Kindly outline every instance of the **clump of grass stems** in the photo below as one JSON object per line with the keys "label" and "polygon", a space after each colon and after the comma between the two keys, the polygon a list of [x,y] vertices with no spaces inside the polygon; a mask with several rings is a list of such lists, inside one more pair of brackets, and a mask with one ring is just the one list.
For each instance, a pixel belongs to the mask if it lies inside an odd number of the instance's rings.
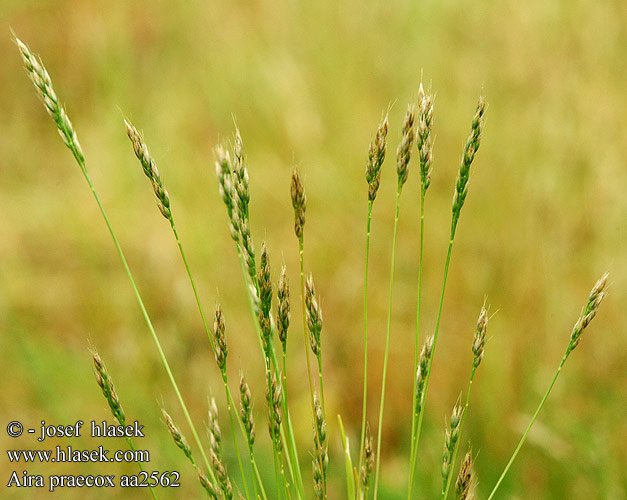
{"label": "clump of grass stems", "polygon": [[[221,306],[216,306],[212,330],[207,319],[174,219],[171,200],[155,162],[141,134],[128,120],[124,120],[127,134],[144,173],[151,183],[160,213],[170,224],[223,385],[233,444],[239,470],[237,476],[230,472],[224,459],[222,433],[218,421],[218,402],[212,397],[209,402],[207,427],[209,454],[204,449],[121,247],[87,170],[85,157],[69,117],[53,89],[51,78],[42,63],[22,41],[14,38],[27,71],[46,110],[53,120],[64,143],[71,151],[92,193],[111,236],[171,385],[176,395],[203,462],[202,466],[196,462],[193,449],[170,415],[162,408],[163,419],[172,439],[194,469],[204,493],[211,499],[310,499],[305,489],[288,402],[286,363],[290,322],[290,295],[287,269],[283,265],[278,281],[273,285],[269,251],[264,242],[257,256],[250,229],[250,188],[242,137],[237,126],[231,144],[216,146],[215,153],[219,191],[226,209],[229,233],[235,244],[249,305],[263,360],[267,418],[275,470],[274,489],[266,491],[267,481],[260,474],[255,455],[256,430],[251,389],[241,370],[237,386],[239,407],[233,396],[228,375],[229,352],[225,314]],[[368,339],[368,273],[372,210],[381,183],[381,170],[385,160],[389,125],[387,112],[379,125],[368,151],[366,174],[368,189],[364,284],[364,377],[358,460],[354,467],[348,438],[341,419],[338,415],[344,458],[348,499],[364,500],[378,497],[381,473],[382,435],[392,317],[396,242],[402,189],[407,182],[414,141],[418,149],[420,182],[420,242],[418,262],[418,277],[409,464],[408,499],[413,498],[415,472],[429,379],[437,342],[454,237],[468,191],[471,168],[481,141],[486,105],[483,98],[479,100],[461,159],[453,197],[450,234],[434,331],[419,345],[423,261],[425,196],[431,180],[433,156],[433,98],[420,84],[417,105],[410,104],[405,115],[396,156],[397,186],[391,253],[388,308],[376,441],[370,431],[367,419]],[[305,274],[304,247],[304,229],[307,200],[301,174],[294,169],[291,185],[291,199],[295,217],[294,229],[298,244],[305,353],[311,402],[313,437],[312,468],[312,493],[317,500],[326,500],[328,496],[329,445],[323,382],[322,310],[311,273]],[[467,452],[455,477],[457,457],[470,404],[471,390],[476,371],[483,359],[489,316],[484,302],[470,345],[472,353],[471,370],[465,399],[456,402],[446,429],[441,469],[442,477],[441,499],[445,500],[452,488],[457,500],[471,499],[471,484],[474,478],[472,452]],[[608,277],[607,272],[595,284],[581,313],[572,330],[565,353],[548,387],[519,442],[488,498],[493,498],[518,454],[570,355],[580,342],[583,332],[595,316],[606,293]],[[92,350],[96,379],[115,419],[124,426],[126,416],[108,371],[97,352]],[[238,426],[248,452],[250,473],[245,472],[237,435]],[[318,378],[314,381],[309,349],[317,361]],[[280,342],[282,356],[279,363],[275,345]],[[135,448],[129,437],[128,446]]]}

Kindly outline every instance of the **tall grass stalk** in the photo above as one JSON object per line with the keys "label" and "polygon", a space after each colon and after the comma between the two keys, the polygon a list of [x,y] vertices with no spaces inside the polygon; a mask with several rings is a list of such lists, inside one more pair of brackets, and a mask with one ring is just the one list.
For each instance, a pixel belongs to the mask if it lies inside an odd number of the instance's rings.
{"label": "tall grass stalk", "polygon": [[397,184],[394,225],[392,240],[388,309],[387,324],[381,390],[378,425],[374,491],[374,499],[377,500],[380,471],[381,445],[388,362],[389,354],[392,310],[396,244],[400,205],[400,198],[403,187],[408,177],[411,152],[415,135],[414,123],[415,119],[415,111],[414,106],[410,104],[405,115],[401,142],[397,150]]}
{"label": "tall grass stalk", "polygon": [[[426,95],[421,82],[419,87],[418,98],[418,113],[416,142],[419,155],[420,171],[420,233],[416,314],[415,341],[414,366],[414,374],[419,370],[419,339],[421,307],[423,264],[425,221],[424,209],[426,193],[429,186],[432,168],[432,158],[433,152],[431,134],[433,114],[433,104],[431,95]],[[410,446],[410,472],[408,484],[408,500],[411,498],[416,464],[417,446],[416,434],[419,416],[416,410],[418,407],[416,402],[417,392],[417,377],[414,377],[414,383],[412,395],[412,420]]]}
{"label": "tall grass stalk", "polygon": [[[368,281],[372,210],[380,184],[381,168],[385,159],[387,144],[386,140],[388,131],[388,114],[386,113],[377,130],[375,137],[370,145],[366,170],[366,180],[368,184],[368,202],[366,232],[364,283],[364,346],[362,413],[359,451],[360,450],[359,466],[358,470],[362,471],[363,463],[363,455],[361,451],[364,447],[366,435],[367,405],[368,367]],[[357,495],[361,495],[361,481],[357,481]]]}
{"label": "tall grass stalk", "polygon": [[562,369],[571,353],[578,346],[582,334],[584,330],[596,315],[600,305],[607,292],[606,293],[607,282],[609,275],[607,272],[596,282],[589,295],[588,300],[573,328],[567,348],[549,385],[511,457],[490,494],[488,500],[492,499],[510,468],[527,438],[530,431],[552,390]]}
{"label": "tall grass stalk", "polygon": [[122,249],[93,183],[87,171],[85,158],[80,145],[75,131],[64,109],[59,103],[50,77],[41,60],[32,54],[30,50],[22,41],[15,36],[14,40],[17,45],[28,73],[36,88],[45,108],[54,121],[65,144],[72,153],[90,189],[111,236],[115,247],[132,287],[137,301],[159,355],[162,364],[175,393],[207,468],[211,471],[210,464],[188,410],[148,313]]}

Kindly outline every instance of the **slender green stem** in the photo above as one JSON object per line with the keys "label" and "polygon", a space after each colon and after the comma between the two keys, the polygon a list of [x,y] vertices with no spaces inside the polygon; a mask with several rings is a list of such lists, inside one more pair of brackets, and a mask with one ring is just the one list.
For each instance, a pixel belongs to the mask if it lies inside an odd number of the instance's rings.
{"label": "slender green stem", "polygon": [[[371,225],[371,218],[373,205],[373,201],[368,201],[368,210],[366,236],[365,265],[364,278],[364,366],[363,385],[362,408],[362,415],[359,452],[359,470],[360,472],[363,464],[363,450],[365,442],[365,438],[367,414],[367,392],[368,370],[368,282],[369,260]],[[357,489],[357,499],[361,491],[361,482],[358,480]]]}
{"label": "slender green stem", "polygon": [[552,389],[555,384],[563,366],[569,354],[566,354],[562,359],[549,386],[530,421],[516,448],[488,498],[488,500],[491,500],[494,496],[504,478],[514,461],[527,438],[528,435],[531,428],[535,422],[549,395]]}
{"label": "slender green stem", "polygon": [[415,351],[412,404],[412,425],[410,445],[410,471],[408,491],[408,500],[410,500],[413,489],[416,462],[417,458],[417,443],[416,434],[419,416],[416,412],[417,382],[417,378],[416,374],[418,370],[419,356],[419,334],[421,307],[422,273],[423,265],[424,235],[424,210],[425,190],[421,188],[420,215],[420,238],[419,257],[418,276],[417,295],[416,318],[415,345]]}
{"label": "slender green stem", "polygon": [[126,273],[134,292],[136,298],[157,350],[162,363],[190,428],[193,436],[211,476],[214,481],[216,479],[207,456],[201,442],[188,410],[170,367],[142,298],[124,254],[104,208],[87,171],[84,158],[80,151],[77,148],[75,144],[70,143],[69,147],[73,154],[90,188],[113,241]]}
{"label": "slender green stem", "polygon": [[223,378],[225,390],[225,394],[227,403],[227,408],[230,424],[232,437],[237,460],[245,492],[248,499],[250,496],[247,482],[242,461],[235,430],[236,426],[235,425],[233,413],[233,407],[231,403],[232,398],[225,373],[223,374]]}
{"label": "slender green stem", "polygon": [[215,351],[214,342],[211,333],[200,299],[198,291],[185,253],[176,228],[173,217],[170,217],[169,221],[183,262],[193,291],[196,302],[211,348],[214,353]]}
{"label": "slender green stem", "polygon": [[[173,219],[172,215],[169,220],[173,233],[193,291],[199,313],[213,353],[215,349],[214,343],[208,323],[202,306],[197,288],[191,272],[190,266],[181,242]],[[228,412],[231,431],[233,439],[235,452],[238,462],[246,496],[249,497],[249,493],[248,486],[244,472],[239,448],[236,436],[233,412],[233,406],[231,405],[232,397],[226,376],[226,372],[222,373],[226,395]],[[241,429],[245,437],[246,434],[242,424]]]}
{"label": "slender green stem", "polygon": [[416,430],[416,434],[414,448],[414,459],[416,460],[424,414],[424,403],[426,397],[430,375],[439,329],[443,305],[444,295],[448,273],[453,243],[453,236],[450,237],[446,260],[444,271],[443,281],[440,300],[436,322],[432,351],[429,359],[422,399],[421,409]]}
{"label": "slender green stem", "polygon": [[388,310],[386,337],[382,378],[382,382],[379,413],[377,437],[376,465],[374,491],[374,499],[377,500],[380,473],[381,453],[381,445],[384,409],[386,386],[387,372],[389,352],[393,296],[394,271],[395,267],[395,253],[397,234],[400,206],[400,198],[402,187],[400,181],[397,188],[395,214],[392,244]]}
{"label": "slender green stem", "polygon": [[[130,449],[135,453],[136,449],[132,440],[130,437],[125,437]],[[158,498],[156,493],[152,486],[148,485],[148,486],[154,499],[158,500]],[[145,470],[142,464],[142,462],[138,462],[139,469],[143,472],[145,472]]]}

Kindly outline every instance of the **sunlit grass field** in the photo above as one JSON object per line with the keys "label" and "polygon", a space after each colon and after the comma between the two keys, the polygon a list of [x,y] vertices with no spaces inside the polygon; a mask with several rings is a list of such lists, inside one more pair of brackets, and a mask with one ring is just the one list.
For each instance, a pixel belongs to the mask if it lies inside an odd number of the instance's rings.
{"label": "sunlit grass field", "polygon": [[[221,303],[227,319],[233,377],[243,367],[250,382],[263,380],[263,368],[236,255],[216,181],[213,148],[239,125],[248,161],[251,195],[251,230],[258,247],[266,239],[273,261],[273,280],[285,262],[298,306],[298,243],[294,235],[290,188],[291,168],[298,167],[307,188],[306,266],[315,276],[324,311],[325,384],[330,452],[330,497],[344,497],[341,445],[335,415],[340,413],[356,451],[361,417],[363,278],[367,191],[364,173],[369,143],[383,114],[390,108],[390,148],[374,210],[370,260],[370,414],[375,425],[385,331],[396,174],[393,159],[407,102],[415,100],[420,81],[434,92],[434,171],[427,201],[421,337],[434,329],[449,232],[451,200],[460,156],[479,94],[489,103],[481,148],[474,163],[467,202],[456,235],[419,456],[418,498],[434,498],[439,493],[444,421],[466,384],[477,314],[486,295],[493,311],[483,364],[476,377],[464,437],[478,453],[476,499],[486,498],[502,471],[564,352],[573,325],[594,281],[607,269],[611,275],[608,298],[568,364],[497,497],[505,499],[621,499],[627,494],[626,408],[627,304],[627,11],[622,1],[436,2],[284,1],[91,2],[2,0],[0,7],[0,109],[3,113],[0,137],[0,307],[0,429],[10,421],[63,423],[112,419],[92,374],[89,341],[106,361],[129,419],[143,422],[148,435],[137,446],[152,451],[148,470],[180,470],[182,487],[158,492],[161,499],[203,497],[194,472],[171,442],[159,406],[184,423],[108,233],[84,180],[36,97],[11,38],[11,28],[42,57],[79,136],[92,177],[110,217],[196,421],[206,420],[207,396],[223,397],[215,365],[176,246],[125,135],[123,114],[143,132],[170,193],[177,226],[207,310]],[[399,224],[380,499],[405,498],[409,448],[419,226],[419,175],[414,160],[404,189]],[[290,405],[301,450],[311,450],[311,427],[302,334],[296,311],[290,339]],[[29,465],[31,473],[135,474],[135,464]],[[261,457],[265,452],[268,478],[273,476],[271,453],[266,425],[262,382],[254,390]],[[149,491],[116,489],[86,492],[96,498],[149,498]],[[48,498],[46,490],[3,488],[3,499]],[[1,432],[2,449],[35,446],[25,439],[11,440]],[[2,452],[0,476],[5,486],[13,469]],[[86,498],[84,489],[62,490],[61,498]],[[86,437],[70,444],[90,448],[103,443]],[[301,451],[308,472],[310,457]]]}

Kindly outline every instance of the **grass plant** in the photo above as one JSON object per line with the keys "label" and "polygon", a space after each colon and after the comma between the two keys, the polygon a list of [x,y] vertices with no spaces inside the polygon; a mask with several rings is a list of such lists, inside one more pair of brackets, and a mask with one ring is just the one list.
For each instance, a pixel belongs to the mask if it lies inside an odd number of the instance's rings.
{"label": "grass plant", "polygon": [[[324,393],[322,356],[324,349],[323,320],[320,296],[316,292],[312,273],[305,273],[304,230],[307,201],[302,175],[296,170],[292,173],[291,194],[298,248],[303,330],[313,432],[311,485],[305,488],[306,464],[301,462],[290,413],[287,364],[291,307],[287,268],[284,264],[274,287],[269,249],[264,241],[258,254],[251,234],[250,189],[242,136],[236,126],[232,144],[216,146],[215,157],[218,188],[226,210],[228,231],[235,244],[263,363],[266,417],[274,468],[274,478],[261,475],[255,454],[257,425],[251,389],[241,370],[235,390],[239,393],[239,406],[233,395],[226,365],[230,363],[225,312],[217,305],[212,326],[208,321],[173,217],[172,202],[141,133],[127,120],[123,120],[134,152],[152,186],[160,213],[170,224],[223,385],[237,471],[227,465],[225,447],[229,441],[224,439],[218,417],[218,401],[209,399],[207,428],[208,446],[200,439],[120,244],[87,170],[85,157],[64,107],[60,105],[47,69],[22,41],[14,39],[37,93],[75,159],[95,199],[124,268],[149,331],[193,437],[192,446],[164,408],[161,412],[169,434],[195,471],[202,491],[208,498],[229,500],[233,498],[301,500],[312,498],[325,500],[336,495],[330,480],[330,464],[333,459]],[[417,104],[409,104],[400,133],[401,138],[396,155],[396,194],[391,250],[387,318],[375,441],[368,422],[368,281],[372,210],[380,186],[386,151],[389,125],[387,112],[379,125],[367,154],[366,179],[368,186],[364,281],[364,351],[362,412],[357,450],[352,450],[342,419],[338,418],[342,442],[347,500],[377,499],[382,489],[383,432],[389,356],[392,332],[395,261],[401,195],[408,178],[413,149],[416,142],[420,177],[420,237],[415,328],[411,429],[408,462],[407,500],[415,498],[415,473],[428,388],[440,327],[449,267],[456,230],[469,189],[470,171],[480,144],[485,122],[486,103],[480,97],[459,166],[453,197],[450,232],[434,331],[419,343],[425,227],[425,196],[431,180],[433,156],[433,99],[420,84]],[[447,426],[441,468],[442,477],[441,500],[447,499],[451,489],[458,500],[471,498],[474,479],[472,451],[467,452],[458,469],[457,458],[469,408],[473,381],[484,354],[489,311],[483,304],[473,336],[467,339],[473,359],[465,400],[460,397],[455,404]],[[548,398],[569,356],[580,342],[583,332],[596,315],[607,292],[608,273],[599,278],[572,330],[566,351],[545,393],[488,499],[493,499],[519,453]],[[110,376],[98,354],[93,351],[96,379],[115,418],[123,426],[126,417]],[[248,451],[250,471],[246,472],[239,443]],[[277,354],[277,341],[281,350],[280,360]],[[193,458],[200,453],[202,464]],[[316,361],[312,369],[311,353]],[[151,489],[153,499],[158,493]]]}

